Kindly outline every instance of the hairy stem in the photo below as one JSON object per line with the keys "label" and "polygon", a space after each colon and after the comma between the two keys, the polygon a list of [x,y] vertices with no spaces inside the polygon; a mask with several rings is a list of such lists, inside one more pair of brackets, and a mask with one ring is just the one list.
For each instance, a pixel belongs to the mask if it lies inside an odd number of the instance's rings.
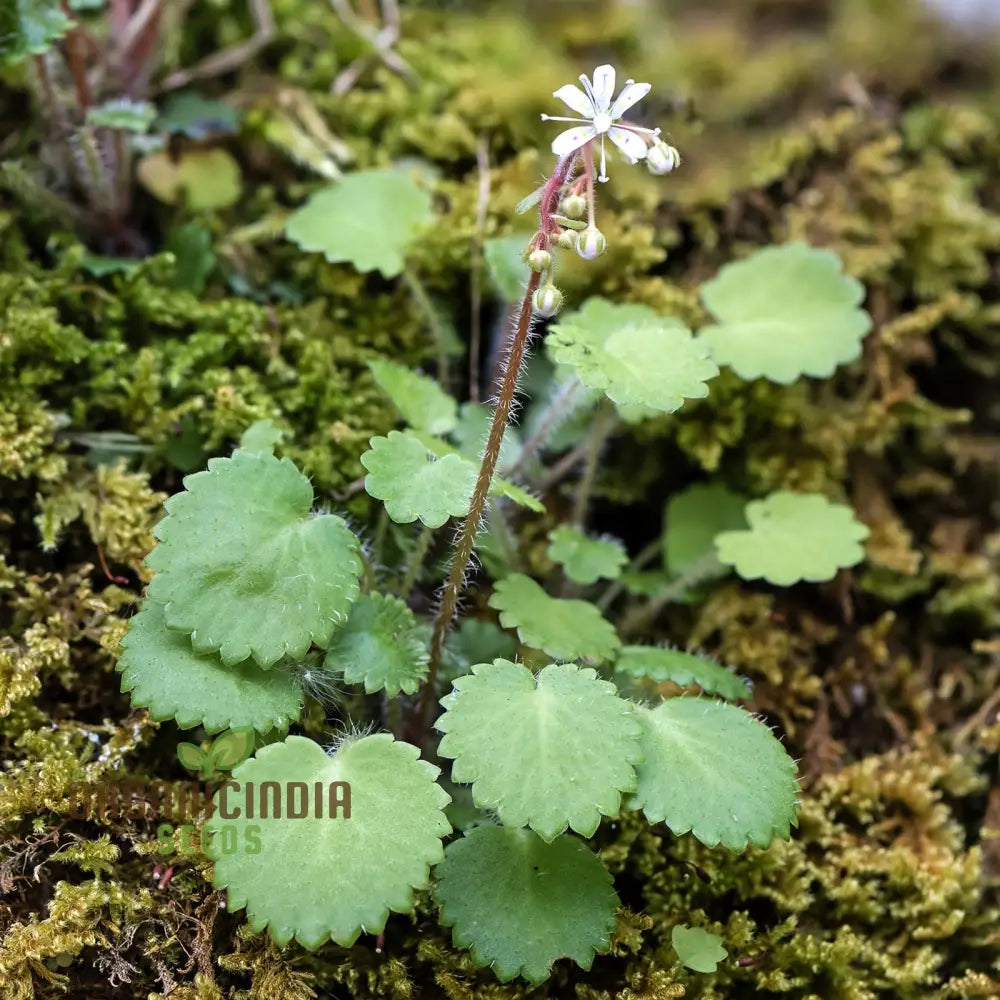
{"label": "hairy stem", "polygon": [[[431,639],[429,669],[424,685],[418,715],[421,738],[425,732],[436,691],[437,674],[446,638],[454,617],[479,528],[484,514],[504,435],[515,400],[517,386],[532,326],[533,296],[539,285],[541,274],[532,271],[518,315],[517,323],[510,340],[499,394],[468,514],[461,527],[450,570],[444,585]],[[552,216],[562,188],[576,159],[576,152],[558,160],[552,175],[544,186],[540,201],[540,222],[537,246],[547,249],[553,225]]]}

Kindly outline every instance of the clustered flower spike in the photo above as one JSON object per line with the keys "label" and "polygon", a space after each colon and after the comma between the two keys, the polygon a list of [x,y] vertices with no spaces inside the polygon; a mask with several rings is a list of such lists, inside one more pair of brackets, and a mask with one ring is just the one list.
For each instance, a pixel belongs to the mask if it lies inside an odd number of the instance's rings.
{"label": "clustered flower spike", "polygon": [[[660,138],[660,130],[642,127],[622,119],[625,113],[649,93],[650,84],[629,79],[618,95],[614,97],[616,73],[611,65],[606,64],[595,68],[592,80],[584,74],[579,77],[584,90],[570,83],[552,94],[582,117],[541,116],[543,120],[578,123],[558,135],[552,143],[552,151],[561,158],[557,175],[535,193],[534,201],[542,200],[540,228],[525,251],[524,259],[543,277],[533,295],[534,310],[539,317],[548,318],[559,312],[563,297],[553,283],[553,262],[551,251],[556,246],[574,250],[584,260],[594,260],[605,252],[607,241],[595,224],[595,148],[600,139],[600,170],[596,180],[607,181],[605,136],[634,163],[644,160],[651,174],[668,174],[681,163],[676,149]],[[551,207],[556,194],[559,199],[558,212],[553,212]]]}

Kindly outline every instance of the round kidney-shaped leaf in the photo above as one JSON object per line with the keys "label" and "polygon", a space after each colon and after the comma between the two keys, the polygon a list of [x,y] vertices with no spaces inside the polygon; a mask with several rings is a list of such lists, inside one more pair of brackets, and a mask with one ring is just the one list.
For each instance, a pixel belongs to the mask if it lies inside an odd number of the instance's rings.
{"label": "round kidney-shaped leaf", "polygon": [[868,537],[869,529],[857,520],[851,507],[833,503],[820,494],[801,494],[781,490],[762,500],[752,501],[746,505],[747,530],[721,532],[715,539],[719,560],[733,566],[743,579],[750,580],[762,578],[775,585],[786,586],[802,580],[817,582],[832,579],[840,568],[854,566],[864,558],[864,549],[860,543]]}
{"label": "round kidney-shaped leaf", "polygon": [[470,675],[456,679],[452,692],[441,701],[446,710],[435,725],[444,735],[437,752],[452,761],[452,780],[471,783],[476,806],[496,811],[505,826],[529,826],[549,842],[568,827],[585,836],[593,835],[603,815],[618,815],[622,793],[635,788],[635,764],[639,759],[639,728],[632,705],[617,697],[615,686],[598,678],[594,670],[570,664],[548,665],[536,675],[523,666],[499,658],[491,664],[475,664]]}
{"label": "round kidney-shaped leaf", "polygon": [[654,709],[641,708],[643,760],[637,769],[638,785],[627,805],[642,810],[650,823],[664,822],[676,836],[689,832],[710,848],[720,843],[734,851],[742,851],[748,843],[766,849],[775,837],[787,838],[796,822],[799,789],[794,763],[769,728],[738,706],[705,698],[681,697],[666,700]]}
{"label": "round kidney-shaped leaf", "polygon": [[[389,734],[379,734],[344,743],[332,757],[311,740],[296,735],[266,747],[231,772],[239,787],[222,788],[215,796],[215,812],[204,828],[208,835],[205,851],[214,862],[213,885],[227,889],[230,910],[246,907],[248,923],[258,933],[266,927],[274,940],[282,946],[293,938],[312,950],[329,939],[344,947],[353,943],[361,932],[380,933],[390,912],[409,912],[413,891],[429,884],[429,868],[443,858],[441,839],[452,830],[442,810],[451,799],[435,780],[439,768],[419,759],[417,747],[394,740]],[[254,816],[247,816],[246,794],[252,794]],[[281,817],[275,815],[271,788],[276,790]],[[264,801],[268,804],[268,818],[261,818]]]}
{"label": "round kidney-shaped leaf", "polygon": [[501,623],[505,628],[516,628],[522,642],[555,658],[565,660],[584,658],[600,661],[612,658],[621,644],[613,626],[602,615],[596,606],[586,601],[554,598],[549,596],[536,581],[522,574],[513,574],[498,582],[489,603],[491,607],[499,610]]}
{"label": "round kidney-shaped leaf", "polygon": [[628,407],[646,407],[665,412],[678,410],[686,398],[702,398],[708,395],[707,381],[719,374],[706,344],[693,338],[690,331],[677,319],[660,316],[645,306],[612,304],[600,299],[591,299],[578,311],[567,316],[550,330],[547,341],[550,354],[557,363],[573,366],[582,382],[591,388],[603,391],[614,403]]}
{"label": "round kidney-shaped leaf", "polygon": [[147,558],[147,564],[156,571],[147,594],[164,605],[167,626],[189,632],[195,649],[217,651],[226,665],[238,664],[252,655],[260,666],[269,667],[284,656],[302,657],[313,642],[325,647],[357,596],[360,565],[358,540],[340,517],[333,515],[310,516],[314,493],[308,479],[288,460],[265,453],[236,450],[231,458],[210,459],[207,470],[184,478],[185,491],[166,500],[167,516],[153,530],[160,543]]}
{"label": "round kidney-shaped leaf", "polygon": [[574,582],[583,585],[593,583],[599,579],[616,579],[628,558],[621,543],[611,539],[590,537],[580,530],[568,525],[561,525],[549,533],[548,557],[562,565],[568,578]]}
{"label": "round kidney-shaped leaf", "polygon": [[695,684],[707,693],[714,693],[732,701],[749,698],[750,690],[748,682],[718,663],[695,654],[679,650],[657,647],[633,645],[623,648],[615,665],[615,672],[630,678],[645,678],[656,684],[671,682],[684,686]]}
{"label": "round kidney-shaped leaf", "polygon": [[694,971],[704,973],[714,973],[719,963],[727,957],[728,953],[722,945],[722,939],[717,935],[700,928],[692,928],[685,925],[675,925],[671,932],[671,942],[680,960],[685,967]]}
{"label": "round kidney-shaped leaf", "polygon": [[361,596],[353,605],[346,624],[335,633],[325,658],[324,669],[341,674],[347,683],[363,684],[367,693],[383,690],[391,697],[401,692],[414,694],[427,672],[427,651],[414,615],[403,601],[391,596],[371,594]]}
{"label": "round kidney-shaped leaf", "polygon": [[701,287],[702,300],[718,322],[701,330],[700,337],[710,345],[715,362],[732,367],[744,379],[762,377],[786,385],[803,375],[827,377],[840,365],[858,358],[862,340],[872,327],[869,314],[859,307],[865,295],[861,282],[843,274],[840,259],[833,253],[798,242],[759,250],[747,259],[725,265],[716,277]]}
{"label": "round kidney-shaped leaf", "polygon": [[720,483],[700,483],[672,496],[666,505],[663,544],[664,565],[671,574],[695,576],[700,580],[727,574],[728,569],[720,564],[714,546],[714,539],[719,532],[746,527],[744,512],[746,498],[730,491]]}
{"label": "round kidney-shaped leaf", "polygon": [[288,218],[285,229],[286,237],[305,251],[322,252],[330,262],[349,262],[361,272],[377,270],[388,279],[403,272],[405,251],[420,229],[433,221],[431,197],[411,176],[392,170],[370,170],[347,174],[335,184],[316,193]]}
{"label": "round kidney-shaped leaf", "polygon": [[478,471],[474,463],[455,454],[446,454],[438,459],[419,438],[408,432],[390,431],[388,437],[372,437],[370,450],[362,455],[360,461],[368,471],[365,481],[365,488],[369,495],[383,501],[389,517],[397,523],[409,523],[418,519],[431,528],[441,527],[450,517],[467,515]]}
{"label": "round kidney-shaped leaf", "polygon": [[557,958],[567,957],[589,970],[594,954],[609,951],[618,901],[610,874],[592,852],[576,838],[566,835],[548,843],[529,831],[481,825],[447,847],[444,860],[435,870],[435,897],[441,906],[441,923],[453,927],[454,944],[470,949],[478,966],[490,966],[503,983],[519,975],[533,983],[543,982]]}
{"label": "round kidney-shaped leaf", "polygon": [[212,654],[195,654],[188,635],[166,627],[162,605],[148,600],[139,613],[130,619],[116,668],[122,674],[121,690],[129,693],[133,707],[145,707],[156,722],[173,718],[182,729],[202,725],[209,733],[228,728],[252,727],[262,733],[274,728],[286,728],[299,717],[303,700],[299,684],[291,674],[279,669],[264,671],[251,659],[227,668]]}

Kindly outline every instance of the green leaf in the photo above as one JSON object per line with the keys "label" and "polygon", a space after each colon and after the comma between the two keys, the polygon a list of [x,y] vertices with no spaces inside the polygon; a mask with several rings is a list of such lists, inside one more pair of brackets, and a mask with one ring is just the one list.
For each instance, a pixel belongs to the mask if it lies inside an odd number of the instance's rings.
{"label": "green leaf", "polygon": [[382,690],[391,697],[401,692],[414,694],[427,672],[427,650],[413,614],[404,602],[394,597],[378,594],[362,595],[353,605],[346,624],[335,633],[325,658],[324,669],[342,674],[348,684],[364,684],[366,694]]}
{"label": "green leaf", "polygon": [[568,660],[583,658],[602,660],[613,658],[620,644],[614,628],[593,604],[579,600],[569,600],[550,597],[537,582],[522,574],[512,574],[497,583],[489,604],[501,612],[500,621],[505,628],[516,628],[522,642],[557,659]]}
{"label": "green leaf", "polygon": [[614,403],[626,406],[643,406],[666,412],[676,411],[686,398],[704,398],[708,393],[707,381],[718,374],[718,368],[710,358],[707,346],[693,338],[690,331],[677,319],[659,316],[647,307],[634,304],[618,305],[599,299],[590,299],[576,312],[568,314],[550,329],[547,341],[549,351],[556,363],[573,366],[584,385],[604,392]]}
{"label": "green leaf", "polygon": [[177,748],[177,755],[180,762],[186,769],[199,773],[212,771],[208,755],[204,753],[198,745],[187,742],[181,742]]}
{"label": "green leaf", "polygon": [[230,769],[236,766],[248,757],[254,750],[256,738],[254,729],[250,727],[232,729],[223,733],[214,740],[209,751],[215,769]]}
{"label": "green leaf", "polygon": [[284,656],[302,657],[312,643],[325,647],[357,596],[361,566],[358,541],[341,518],[330,514],[311,516],[313,493],[309,480],[288,460],[237,449],[231,458],[210,459],[207,470],[184,478],[185,491],[170,498],[165,505],[168,515],[153,530],[160,543],[146,559],[155,573],[147,591],[150,597],[165,604],[166,623],[189,633],[196,650],[217,650],[226,666],[239,663],[252,655],[260,666],[269,667]]}
{"label": "green leaf", "polygon": [[[427,887],[430,867],[444,858],[440,839],[452,830],[443,811],[450,798],[434,780],[440,769],[420,759],[417,748],[383,733],[343,743],[332,757],[307,737],[290,736],[283,742],[265,746],[231,773],[245,793],[229,797],[231,805],[243,806],[248,782],[259,791],[263,782],[278,782],[283,816],[261,818],[260,802],[252,819],[242,807],[237,819],[222,819],[219,808],[221,792],[215,796],[216,811],[204,828],[209,837],[204,851],[214,862],[213,885],[227,889],[229,911],[246,907],[248,924],[256,932],[266,929],[280,946],[294,938],[307,949],[315,949],[329,939],[342,946],[352,945],[361,932],[380,934],[390,911],[405,913],[412,909],[413,890]],[[334,781],[349,784],[350,815],[329,813],[329,790]],[[288,816],[288,797],[295,782],[301,782],[304,794],[291,804],[304,807],[302,818]],[[322,814],[317,813],[315,783],[321,784]],[[259,841],[259,851],[246,850]]]}
{"label": "green leaf", "polygon": [[701,330],[699,337],[710,345],[715,362],[732,367],[744,380],[761,377],[787,385],[801,376],[827,377],[840,365],[860,357],[862,340],[871,328],[871,318],[860,306],[865,294],[863,284],[842,273],[842,264],[836,254],[797,242],[758,250],[750,258],[725,265],[716,277],[701,287],[702,300],[718,322]]}
{"label": "green leaf", "polygon": [[389,517],[397,523],[409,523],[419,518],[428,527],[439,528],[450,518],[467,515],[478,471],[475,464],[453,453],[437,459],[416,436],[408,432],[390,431],[388,437],[377,436],[370,439],[370,449],[361,456],[361,464],[369,471],[364,481],[367,494],[383,501]]}
{"label": "green leaf", "polygon": [[416,429],[435,435],[446,434],[456,427],[458,420],[458,403],[442,390],[436,381],[404,366],[383,360],[369,361],[369,367],[377,383],[390,398],[406,422]]}
{"label": "green leaf", "polygon": [[817,582],[832,579],[840,568],[854,566],[864,559],[864,549],[860,543],[869,536],[869,529],[857,520],[851,507],[833,503],[820,494],[807,494],[779,491],[762,500],[751,501],[745,507],[748,530],[723,532],[716,537],[718,556],[722,562],[734,566],[742,579],[751,580],[762,578],[775,585],[787,586],[802,580]]}
{"label": "green leaf", "polygon": [[204,290],[208,279],[216,265],[216,258],[212,248],[212,234],[208,228],[196,222],[188,222],[171,230],[165,244],[165,249],[173,254],[176,260],[172,286],[200,296]]}
{"label": "green leaf", "polygon": [[158,130],[185,135],[195,139],[204,139],[214,134],[230,134],[236,131],[239,125],[239,112],[232,106],[216,100],[206,98],[191,90],[169,95],[157,123]]}
{"label": "green leaf", "polygon": [[442,663],[443,673],[452,678],[469,672],[473,664],[492,662],[496,658],[513,659],[516,654],[516,643],[512,636],[498,627],[494,622],[465,617],[461,619],[457,628],[451,632],[447,639]]}
{"label": "green leaf", "polygon": [[[482,457],[492,421],[493,409],[483,404],[470,402],[462,403],[459,420],[451,434],[457,448],[463,455],[479,463]],[[515,461],[521,449],[521,441],[517,429],[508,423],[504,431],[497,467],[501,472],[504,467]]]}
{"label": "green leaf", "polygon": [[[543,504],[524,489],[496,475],[492,479],[489,495],[509,500],[536,512],[544,512],[545,508]],[[441,458],[451,455],[461,457],[465,460],[470,460],[445,440],[423,432],[415,431],[411,435],[418,439],[434,457]],[[481,457],[477,456],[474,463],[478,472]]]}
{"label": "green leaf", "polygon": [[637,768],[638,786],[627,805],[642,810],[650,823],[664,822],[676,836],[690,832],[709,848],[721,843],[732,851],[742,851],[748,842],[766,849],[776,836],[787,839],[796,821],[799,788],[795,776],[795,764],[766,725],[739,707],[706,698],[680,697],[666,700],[654,709],[639,708],[643,729],[643,761]]}
{"label": "green leaf", "polygon": [[614,685],[597,677],[595,670],[571,664],[549,664],[536,675],[523,666],[499,658],[491,664],[474,664],[471,674],[455,679],[452,692],[441,701],[446,710],[435,725],[444,735],[437,752],[453,760],[452,781],[471,783],[476,806],[496,811],[505,826],[529,826],[549,842],[569,827],[587,838],[595,832],[602,816],[617,816],[621,806],[621,793],[635,790],[635,764],[639,759],[640,728],[634,717],[633,706],[618,697]]}
{"label": "green leaf", "polygon": [[434,218],[430,194],[409,175],[391,170],[372,170],[347,174],[339,182],[316,193],[287,219],[286,237],[305,251],[322,252],[330,262],[349,262],[361,272],[378,270],[387,278],[397,277],[404,270],[404,255],[420,228],[431,224]]}
{"label": "green leaf", "polygon": [[530,232],[488,239],[483,244],[484,256],[493,284],[505,302],[515,302],[523,298],[530,274],[530,268],[523,256],[531,236]]}
{"label": "green leaf", "polygon": [[615,666],[615,672],[631,678],[645,678],[656,684],[671,682],[683,686],[695,684],[707,693],[714,693],[732,701],[750,698],[751,690],[747,681],[719,664],[700,656],[679,650],[657,647],[633,645],[623,647]]}
{"label": "green leaf", "polygon": [[664,565],[672,575],[680,576],[697,567],[699,580],[726,575],[728,569],[719,563],[714,546],[715,536],[721,532],[745,527],[744,507],[747,501],[745,497],[729,491],[724,485],[717,483],[695,484],[670,498],[666,506],[663,539]]}
{"label": "green leaf", "polygon": [[159,200],[170,205],[183,203],[193,211],[227,208],[239,201],[242,189],[242,179],[238,163],[225,149],[188,149],[177,155],[162,150],[142,158],[137,171],[140,182]]}
{"label": "green leaf", "polygon": [[246,452],[254,452],[269,455],[273,455],[275,448],[283,436],[283,432],[272,419],[268,418],[255,422],[246,429],[240,438],[240,449]]}
{"label": "green leaf", "polygon": [[544,185],[537,188],[531,193],[520,200],[515,208],[515,214],[522,214],[539,204],[544,189]]}
{"label": "green leaf", "polygon": [[12,65],[32,55],[40,55],[47,51],[53,43],[66,34],[74,27],[74,23],[64,12],[58,0],[7,0],[0,9],[0,65]]}
{"label": "green leaf", "polygon": [[728,953],[722,945],[722,938],[701,928],[691,928],[684,925],[675,925],[671,932],[671,942],[681,962],[686,968],[703,973],[714,973],[719,962],[723,961],[728,957]]}
{"label": "green leaf", "polygon": [[148,102],[131,100],[127,98],[108,101],[98,106],[90,108],[87,113],[87,121],[89,125],[143,134],[147,132],[156,117],[156,108]]}
{"label": "green leaf", "polygon": [[162,604],[146,600],[140,612],[131,618],[116,667],[121,674],[121,691],[129,693],[133,707],[147,709],[155,721],[174,719],[181,729],[203,726],[209,733],[228,728],[252,727],[262,733],[275,728],[286,728],[300,717],[303,699],[299,685],[291,675],[281,670],[264,671],[249,659],[235,666],[224,666],[215,656],[195,654],[188,635],[167,627]]}
{"label": "green leaf", "polygon": [[627,561],[627,556],[623,547],[617,540],[588,537],[584,532],[567,525],[561,525],[548,534],[549,541],[548,554],[550,558],[562,565],[568,578],[578,584],[590,584],[599,579],[616,579]]}
{"label": "green leaf", "polygon": [[554,962],[566,956],[588,970],[595,954],[609,951],[618,901],[610,874],[595,855],[577,839],[566,835],[547,844],[531,831],[485,826],[473,829],[447,847],[444,861],[435,869],[435,897],[441,906],[441,924],[452,927],[455,946],[470,948],[477,966],[490,966],[502,983],[520,975],[535,985],[546,979]]}

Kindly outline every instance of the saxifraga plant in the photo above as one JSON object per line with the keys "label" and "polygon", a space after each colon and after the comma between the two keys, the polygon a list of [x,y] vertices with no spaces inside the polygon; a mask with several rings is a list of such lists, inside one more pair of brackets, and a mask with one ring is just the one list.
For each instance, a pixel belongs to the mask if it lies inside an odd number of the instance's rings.
{"label": "saxifraga plant", "polygon": [[[389,912],[410,912],[414,891],[430,888],[455,941],[500,978],[541,982],[559,957],[587,966],[610,947],[618,900],[610,875],[586,841],[625,810],[735,852],[790,836],[799,798],[794,764],[769,727],[736,703],[750,697],[749,685],[729,669],[691,651],[625,643],[671,601],[697,599],[698,585],[729,572],[779,585],[825,580],[862,559],[866,531],[849,508],[820,495],[784,492],[749,501],[718,483],[697,485],[669,500],[664,536],[630,562],[620,541],[587,534],[587,501],[602,446],[618,423],[676,411],[686,399],[704,397],[722,362],[742,376],[788,382],[801,375],[823,376],[857,355],[871,322],[859,305],[863,291],[830,253],[797,244],[771,248],[725,268],[700,291],[715,323],[697,332],[644,306],[591,299],[549,328],[546,345],[557,372],[522,444],[510,428],[519,379],[536,322],[556,316],[563,300],[552,279],[560,250],[592,259],[606,248],[595,222],[595,181],[606,180],[607,140],[656,174],[669,173],[680,157],[657,133],[623,120],[650,87],[630,80],[616,99],[612,67],[555,93],[581,117],[552,144],[558,158],[552,175],[525,203],[538,206],[539,224],[523,253],[530,271],[510,337],[493,414],[458,402],[430,377],[382,360],[371,371],[409,426],[372,439],[363,459],[366,491],[385,505],[373,545],[366,548],[341,516],[314,512],[314,491],[302,471],[274,454],[282,433],[270,420],[251,426],[231,457],[213,459],[168,502],[148,564],[154,572],[145,603],[130,621],[119,662],[123,689],[155,719],[212,732],[251,727],[267,740],[237,768],[203,828],[214,881],[255,930],[311,948],[383,931]],[[301,246],[391,278],[404,274],[407,245],[432,217],[431,199],[407,176],[389,170],[353,173],[316,195],[288,220],[287,235]],[[524,571],[502,507],[545,510],[515,479],[552,484],[564,474],[542,462],[547,445],[573,415],[587,418],[569,449],[584,465],[570,522],[550,531],[548,556],[562,570],[560,597]],[[338,736],[333,751],[287,729],[300,718],[306,697],[343,704],[388,731]],[[440,527],[462,518],[434,620],[413,611]],[[498,623],[469,617],[452,629],[476,548],[491,577]],[[678,918],[673,939],[679,958],[692,969],[709,971],[726,956],[720,940]],[[310,788],[336,782],[350,785],[350,816],[331,817]],[[250,785],[290,790],[268,813],[251,812]],[[642,598],[612,621],[626,591]],[[422,753],[450,766],[449,782]],[[662,552],[662,570],[643,569]],[[400,527],[420,521],[419,536]]]}

